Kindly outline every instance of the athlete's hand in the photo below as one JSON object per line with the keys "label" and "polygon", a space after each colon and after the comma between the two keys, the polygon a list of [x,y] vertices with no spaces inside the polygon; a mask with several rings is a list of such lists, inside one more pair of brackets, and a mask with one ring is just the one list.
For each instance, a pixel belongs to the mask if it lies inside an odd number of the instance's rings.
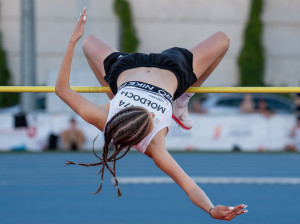
{"label": "athlete's hand", "polygon": [[237,216],[245,213],[249,211],[245,210],[244,209],[248,206],[246,205],[243,204],[233,207],[219,205],[211,209],[210,214],[213,218],[223,220],[229,221],[236,217]]}
{"label": "athlete's hand", "polygon": [[82,36],[84,32],[84,28],[86,23],[87,17],[87,10],[88,9],[84,8],[83,13],[81,13],[77,23],[75,27],[72,35],[70,39],[70,42],[72,42],[76,43]]}

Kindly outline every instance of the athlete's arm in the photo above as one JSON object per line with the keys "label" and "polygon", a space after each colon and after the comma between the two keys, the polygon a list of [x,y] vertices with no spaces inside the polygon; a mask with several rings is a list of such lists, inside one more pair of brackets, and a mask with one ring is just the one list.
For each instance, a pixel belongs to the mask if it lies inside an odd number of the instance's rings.
{"label": "athlete's arm", "polygon": [[86,9],[84,9],[69,41],[68,47],[63,60],[56,83],[55,88],[55,93],[71,108],[78,114],[86,121],[94,125],[98,128],[103,131],[106,121],[109,108],[108,109],[108,104],[99,107],[86,99],[76,92],[70,88],[69,80],[72,60],[76,44],[83,34],[87,16],[86,13]]}
{"label": "athlete's arm", "polygon": [[228,206],[219,205],[215,207],[202,189],[189,177],[177,163],[169,153],[166,149],[165,144],[165,132],[161,131],[155,137],[148,147],[145,154],[152,158],[154,162],[157,166],[159,168],[174,180],[185,192],[193,203],[208,213],[210,213],[213,218],[225,220],[231,220],[236,216],[244,213],[246,211],[242,209],[246,206],[242,205],[239,205],[232,209]]}

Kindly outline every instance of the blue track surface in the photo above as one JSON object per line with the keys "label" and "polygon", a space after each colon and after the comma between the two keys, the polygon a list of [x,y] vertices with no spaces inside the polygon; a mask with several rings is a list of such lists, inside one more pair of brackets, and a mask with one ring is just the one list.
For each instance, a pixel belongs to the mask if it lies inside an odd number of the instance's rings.
{"label": "blue track surface", "polygon": [[[224,221],[213,220],[208,215],[191,203],[181,189],[176,184],[158,184],[120,185],[124,196],[117,198],[116,188],[113,188],[110,179],[110,174],[106,173],[104,189],[97,195],[91,194],[98,189],[100,177],[95,175],[97,169],[71,166],[63,167],[66,159],[79,162],[92,162],[96,161],[91,153],[53,153],[37,154],[15,153],[2,153],[0,157],[0,224],[25,223],[35,224],[40,223],[70,223],[74,224],[103,223],[111,224],[154,223],[158,224],[207,223],[224,223]],[[201,186],[215,204],[233,205],[241,203],[247,204],[249,213],[238,217],[229,223],[250,224],[299,224],[300,198],[300,185],[220,184],[206,184]],[[217,154],[195,153],[176,153],[172,155],[190,176],[223,177],[300,177],[300,154]],[[131,153],[119,162],[117,169],[118,176],[164,176],[146,156],[136,153]]]}

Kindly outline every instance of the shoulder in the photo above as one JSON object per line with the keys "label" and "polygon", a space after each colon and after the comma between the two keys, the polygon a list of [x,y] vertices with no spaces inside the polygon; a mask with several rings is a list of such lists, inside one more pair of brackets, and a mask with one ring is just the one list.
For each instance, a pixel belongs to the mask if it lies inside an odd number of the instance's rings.
{"label": "shoulder", "polygon": [[168,128],[165,128],[156,133],[156,134],[148,146],[145,152],[146,155],[152,158],[155,158],[156,156],[164,151],[166,151],[165,140],[166,134],[167,136]]}

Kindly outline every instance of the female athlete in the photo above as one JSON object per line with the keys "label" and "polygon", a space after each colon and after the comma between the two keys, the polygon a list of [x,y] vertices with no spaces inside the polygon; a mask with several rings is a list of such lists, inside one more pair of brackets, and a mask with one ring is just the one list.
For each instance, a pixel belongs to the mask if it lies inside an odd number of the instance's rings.
{"label": "female athlete", "polygon": [[[56,94],[70,107],[86,121],[96,127],[104,133],[105,144],[103,148],[102,158],[95,153],[100,162],[92,164],[76,164],[86,166],[92,166],[103,165],[100,171],[101,177],[101,183],[97,193],[101,190],[104,172],[106,167],[115,179],[119,197],[121,194],[115,172],[116,161],[121,158],[133,147],[150,157],[159,168],[173,179],[183,190],[194,204],[210,214],[215,219],[230,220],[237,216],[246,212],[244,203],[233,207],[219,205],[215,207],[201,188],[185,173],[168,152],[165,145],[165,139],[172,116],[183,128],[188,129],[192,128],[192,123],[188,116],[187,106],[189,99],[192,95],[184,93],[189,86],[200,86],[220,62],[225,54],[229,46],[229,38],[222,32],[218,32],[189,50],[181,48],[171,48],[157,54],[143,54],[139,53],[129,54],[119,52],[97,37],[90,35],[83,41],[83,50],[90,66],[102,86],[110,86],[113,92],[108,94],[110,102],[101,106],[95,105],[70,88],[69,79],[72,59],[76,43],[83,35],[87,17],[85,8],[77,23],[69,41],[68,47],[60,69],[55,88]],[[113,153],[109,155],[108,148],[111,143],[114,147]],[[67,164],[75,164],[71,161]],[[120,151],[124,154],[119,155]]]}

